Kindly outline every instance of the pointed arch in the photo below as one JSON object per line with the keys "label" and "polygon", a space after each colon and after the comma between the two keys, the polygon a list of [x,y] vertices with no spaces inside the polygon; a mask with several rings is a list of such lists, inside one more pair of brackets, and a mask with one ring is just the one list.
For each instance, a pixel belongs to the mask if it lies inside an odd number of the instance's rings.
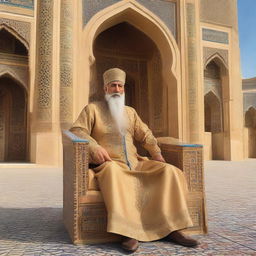
{"label": "pointed arch", "polygon": [[249,106],[251,107],[248,107],[245,113],[245,126],[249,128],[256,128],[256,108],[253,106]]}
{"label": "pointed arch", "polygon": [[249,111],[253,111],[252,112],[256,111],[256,106],[251,105],[249,106],[245,109],[245,113]]}
{"label": "pointed arch", "polygon": [[223,128],[222,109],[221,102],[213,91],[209,91],[205,96],[204,98],[204,102],[205,124],[205,132],[206,132],[211,135],[210,136],[210,142],[209,146],[211,147],[211,155],[210,159],[216,160],[220,160],[225,158],[224,153],[224,147]]}
{"label": "pointed arch", "polygon": [[223,67],[227,70],[228,70],[228,66],[224,58],[217,52],[215,53],[208,58],[205,62],[204,67],[204,69],[206,69],[208,64],[212,62],[212,61],[216,63],[218,66]]}
{"label": "pointed arch", "polygon": [[89,94],[89,86],[85,88],[84,84],[89,85],[92,71],[91,69],[95,62],[95,58],[93,50],[93,45],[95,40],[100,33],[122,22],[127,22],[148,36],[156,45],[160,53],[162,64],[161,74],[163,78],[162,86],[166,91],[166,102],[168,114],[168,136],[172,136],[178,138],[182,135],[181,125],[182,115],[181,93],[186,93],[181,91],[180,64],[180,53],[175,39],[171,32],[161,19],[136,1],[132,0],[123,0],[104,9],[95,14],[89,21],[83,29],[81,41],[81,50],[82,54],[79,55],[79,79],[80,83],[77,95],[73,95],[81,100],[76,102],[80,105],[76,107],[77,111],[76,116],[82,108],[84,104],[84,96]]}
{"label": "pointed arch", "polygon": [[4,113],[0,124],[3,128],[1,132],[1,136],[0,143],[2,146],[0,150],[1,159],[0,160],[2,162],[13,162],[19,161],[24,162],[27,158],[28,132],[28,94],[26,89],[18,79],[9,72],[4,72],[0,77],[0,90],[3,94],[2,95],[2,99],[3,103],[0,107],[0,112]]}
{"label": "pointed arch", "polygon": [[153,13],[140,4],[135,1],[132,0],[128,1],[122,1],[118,3],[112,5],[104,9],[93,16],[90,20],[85,27],[83,31],[83,38],[86,38],[89,44],[85,47],[88,47],[90,60],[92,63],[95,59],[93,52],[93,43],[95,38],[103,31],[117,24],[125,21],[142,31],[152,39],[159,47],[162,46],[160,50],[166,47],[170,48],[173,57],[172,62],[172,69],[173,73],[176,73],[178,66],[179,55],[179,50],[175,39],[171,32],[165,24]]}
{"label": "pointed arch", "polygon": [[16,83],[24,89],[26,95],[27,93],[27,88],[25,84],[22,80],[17,77],[17,75],[10,70],[3,70],[5,71],[1,71],[0,74],[0,78],[4,77],[8,77],[15,81]]}
{"label": "pointed arch", "polygon": [[10,33],[13,36],[24,45],[24,46],[27,50],[28,52],[29,50],[29,44],[26,39],[21,36],[18,32],[19,31],[17,31],[11,27],[5,24],[0,24],[0,32],[3,29]]}
{"label": "pointed arch", "polygon": [[205,93],[204,97],[212,99],[215,99],[215,97],[217,101],[220,102],[220,98],[218,96],[215,91],[211,90],[210,90],[206,93]]}
{"label": "pointed arch", "polygon": [[204,97],[205,107],[205,131],[207,132],[218,133],[223,132],[223,125],[222,106],[221,101],[213,91],[209,91]]}

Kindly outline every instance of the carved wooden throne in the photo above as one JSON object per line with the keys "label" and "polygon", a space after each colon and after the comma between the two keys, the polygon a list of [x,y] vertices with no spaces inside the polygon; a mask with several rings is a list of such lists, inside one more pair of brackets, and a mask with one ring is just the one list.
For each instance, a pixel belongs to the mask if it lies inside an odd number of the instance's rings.
{"label": "carved wooden throne", "polygon": [[[88,168],[88,141],[82,139],[67,131],[63,132],[63,149],[64,153],[63,158],[63,210],[64,223],[74,244],[87,243],[97,243],[115,241],[120,239],[120,237],[106,232],[107,220],[107,214],[101,193],[98,188],[96,179],[94,177],[94,172]],[[186,232],[200,234],[207,232],[204,186],[203,167],[202,146],[177,143],[173,143],[172,139],[167,137],[157,138],[163,155],[167,162],[172,164],[184,171],[186,177],[189,189],[189,196],[188,203],[190,214],[194,223],[194,227],[187,229]]]}

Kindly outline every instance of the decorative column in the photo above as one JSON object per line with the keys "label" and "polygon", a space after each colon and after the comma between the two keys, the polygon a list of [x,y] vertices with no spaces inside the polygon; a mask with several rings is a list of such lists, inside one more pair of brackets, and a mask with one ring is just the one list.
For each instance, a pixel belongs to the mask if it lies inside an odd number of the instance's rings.
{"label": "decorative column", "polygon": [[43,165],[60,166],[61,162],[61,136],[59,124],[59,44],[60,24],[59,26],[60,14],[60,0],[37,0],[37,14],[36,18],[37,22],[36,32],[37,34],[35,76],[34,103],[34,107],[32,119],[33,123],[32,127],[31,146],[31,161]]}
{"label": "decorative column", "polygon": [[189,139],[190,143],[200,143],[200,124],[199,120],[200,114],[199,108],[200,110],[199,88],[200,84],[199,55],[198,57],[199,49],[199,37],[197,31],[198,26],[197,15],[196,17],[197,9],[196,11],[197,6],[195,2],[193,0],[189,1],[186,1],[185,7],[186,13],[186,23],[187,45],[187,89],[188,111],[188,115]]}
{"label": "decorative column", "polygon": [[35,92],[35,127],[36,131],[43,130],[50,130],[52,126],[52,66],[53,44],[53,0],[39,0],[37,3],[37,39],[36,62]]}
{"label": "decorative column", "polygon": [[73,121],[72,117],[73,113],[73,49],[73,1],[69,0],[61,0],[60,28],[60,122],[62,128],[69,128]]}

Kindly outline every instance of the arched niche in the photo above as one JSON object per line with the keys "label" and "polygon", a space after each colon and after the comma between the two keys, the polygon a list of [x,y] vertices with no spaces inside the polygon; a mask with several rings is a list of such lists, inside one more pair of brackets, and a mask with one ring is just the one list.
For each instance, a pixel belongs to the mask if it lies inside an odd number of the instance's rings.
{"label": "arched niche", "polygon": [[249,128],[248,129],[248,157],[251,158],[256,158],[256,109],[253,107],[251,107],[246,111],[245,116],[245,127]]}
{"label": "arched niche", "polygon": [[24,87],[14,78],[7,75],[0,76],[0,146],[0,162],[23,162],[27,160],[27,93]]}
{"label": "arched niche", "polygon": [[217,55],[215,55],[209,58],[204,70],[204,90],[205,98],[204,96],[205,120],[205,132],[211,132],[211,143],[210,147],[212,152],[212,159],[220,160],[229,159],[230,155],[230,140],[229,115],[229,84],[228,71],[222,59]]}
{"label": "arched niche", "polygon": [[245,114],[245,126],[249,128],[255,128],[256,130],[256,109],[253,107],[249,107]]}
{"label": "arched niche", "polygon": [[96,76],[90,85],[90,100],[102,99],[104,93],[102,89],[102,75],[105,70],[114,67],[118,67],[126,71],[127,75],[127,79],[125,87],[125,91],[127,95],[126,100],[126,104],[135,108],[145,123],[148,123],[151,128],[157,136],[162,136],[167,134],[167,123],[164,122],[167,118],[166,112],[163,104],[164,100],[162,76],[161,72],[162,68],[162,65],[160,53],[154,42],[145,34],[133,26],[126,22],[122,22],[100,33],[95,40],[94,45],[94,49]]}
{"label": "arched niche", "polygon": [[[93,91],[91,86],[95,83],[94,81],[98,74],[96,70],[97,60],[94,49],[95,43],[98,37],[106,31],[113,29],[120,24],[126,24],[131,27],[130,32],[134,31],[133,38],[135,38],[136,30],[140,35],[144,33],[144,38],[147,38],[157,50],[161,65],[159,84],[153,85],[161,89],[157,90],[163,95],[158,103],[162,108],[161,111],[157,111],[149,114],[153,120],[150,125],[157,135],[162,135],[180,138],[181,134],[181,115],[182,111],[181,106],[180,65],[180,54],[174,38],[171,33],[162,21],[152,13],[145,8],[134,1],[122,1],[101,11],[92,17],[85,27],[82,34],[82,52],[80,62],[80,73],[81,84],[91,85],[86,88],[79,90],[79,92],[83,91],[87,95],[89,101],[90,90]],[[138,83],[136,76],[132,72],[128,71],[128,78],[130,77],[131,81]],[[162,116],[166,116],[163,127],[156,128]],[[140,100],[140,105],[144,102],[149,102],[149,107],[152,102],[145,93],[145,98]],[[80,109],[84,106],[84,99],[81,99],[81,103]],[[153,80],[147,76],[149,85]],[[144,121],[148,118],[144,115]],[[78,99],[82,95],[77,95]],[[137,96],[136,85],[135,92]],[[157,97],[155,102],[157,102]]]}
{"label": "arched niche", "polygon": [[26,77],[27,73],[22,73],[19,65],[22,65],[24,72],[28,72],[27,65],[28,67],[28,50],[24,44],[16,37],[14,33],[5,27],[0,27],[0,54],[3,60],[12,56],[10,65],[5,63],[1,66],[0,75],[0,162],[23,162],[27,161],[28,149],[28,137],[27,133],[28,127],[27,123],[28,115],[28,90],[27,92],[28,85],[15,74],[17,70],[21,77]]}
{"label": "arched niche", "polygon": [[28,54],[28,47],[26,42],[10,28],[9,28],[6,26],[0,26],[0,52],[5,53],[14,54],[23,56],[27,56]]}
{"label": "arched niche", "polygon": [[222,111],[220,99],[211,91],[207,93],[204,98],[205,110],[205,131],[208,132],[215,133],[219,133],[223,132],[222,115]]}

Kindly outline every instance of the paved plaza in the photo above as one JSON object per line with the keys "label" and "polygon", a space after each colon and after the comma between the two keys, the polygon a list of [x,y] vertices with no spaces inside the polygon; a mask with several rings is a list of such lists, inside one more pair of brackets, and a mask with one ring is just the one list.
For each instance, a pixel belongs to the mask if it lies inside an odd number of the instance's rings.
{"label": "paved plaza", "polygon": [[[71,244],[62,222],[62,170],[50,168],[36,168],[32,165],[26,165],[21,169],[0,165],[0,255],[16,256],[20,255],[29,256],[44,256],[57,255],[62,256],[85,255],[123,255],[117,244],[85,245],[76,246]],[[186,248],[163,241],[142,243],[139,249],[134,255],[213,255],[256,255],[256,160],[248,160],[239,162],[209,161],[205,163],[205,173],[209,231],[208,235],[196,236],[202,242],[198,248]]]}

